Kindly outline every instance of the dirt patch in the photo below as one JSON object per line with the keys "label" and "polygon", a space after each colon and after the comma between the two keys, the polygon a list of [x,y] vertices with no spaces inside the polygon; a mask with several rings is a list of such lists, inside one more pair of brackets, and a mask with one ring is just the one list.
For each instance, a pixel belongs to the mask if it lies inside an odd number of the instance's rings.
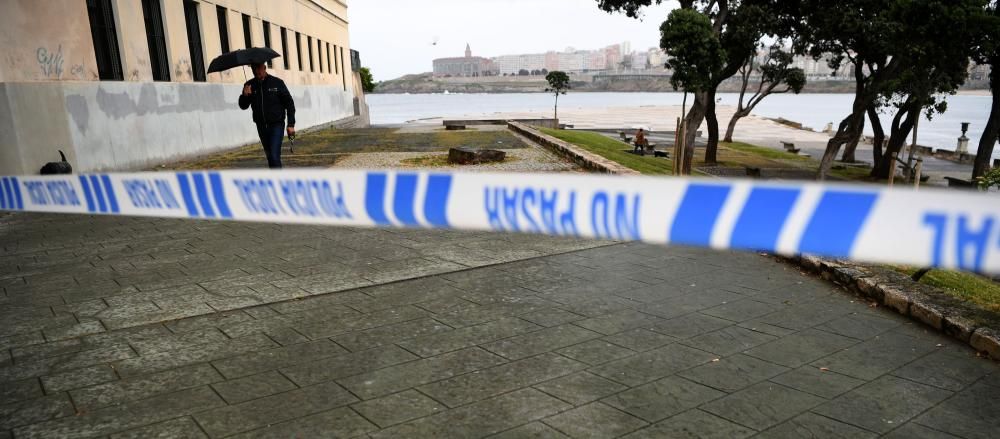
{"label": "dirt patch", "polygon": [[[301,133],[295,141],[294,154],[290,154],[287,139],[284,144],[282,162],[287,167],[331,167],[349,154],[383,152],[429,152],[446,151],[451,148],[464,146],[477,148],[522,149],[529,147],[522,140],[506,131],[441,131],[421,133],[400,133],[395,128],[372,128],[368,129],[331,129]],[[157,169],[189,170],[198,169],[231,169],[264,168],[266,164],[261,145],[255,144],[231,150],[164,166]]]}

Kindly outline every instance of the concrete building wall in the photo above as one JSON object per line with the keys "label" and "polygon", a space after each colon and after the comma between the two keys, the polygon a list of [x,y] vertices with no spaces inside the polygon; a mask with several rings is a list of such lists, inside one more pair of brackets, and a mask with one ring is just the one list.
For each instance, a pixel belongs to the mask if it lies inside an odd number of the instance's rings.
{"label": "concrete building wall", "polygon": [[0,43],[3,48],[0,65],[0,82],[18,81],[97,80],[98,76],[85,1],[71,1],[3,0],[0,16]]}
{"label": "concrete building wall", "polygon": [[[137,169],[257,141],[249,111],[238,110],[237,101],[245,77],[240,68],[207,75],[206,82],[194,81],[183,0],[160,0],[170,81],[154,82],[142,8],[140,0],[111,0],[123,74],[122,81],[100,81],[86,0],[3,0],[0,41],[5,49],[0,58],[0,174],[33,174],[46,162],[58,159],[58,150],[63,150],[78,172]],[[289,69],[285,69],[282,58],[275,58],[271,73],[287,82],[297,105],[297,128],[301,129],[349,118],[366,105],[351,67],[346,3],[338,0],[197,0],[204,66],[222,51],[216,6],[226,7],[230,51],[245,47],[242,14],[252,16],[251,31],[254,46],[264,46],[263,21],[271,23],[271,47],[282,54],[280,28],[288,29]],[[295,33],[302,33],[303,70],[298,69]],[[313,71],[308,66],[306,36],[313,37]],[[326,43],[330,43],[330,54],[338,66],[328,71]],[[319,53],[322,49],[323,70],[318,69]]]}

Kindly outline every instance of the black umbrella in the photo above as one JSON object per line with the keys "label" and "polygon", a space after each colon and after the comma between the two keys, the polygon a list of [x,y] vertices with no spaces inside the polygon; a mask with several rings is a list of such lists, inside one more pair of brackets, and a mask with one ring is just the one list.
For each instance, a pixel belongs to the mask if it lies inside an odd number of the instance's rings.
{"label": "black umbrella", "polygon": [[254,47],[250,48],[237,50],[221,55],[212,60],[207,71],[209,73],[219,72],[236,67],[264,63],[272,59],[280,56],[277,52],[269,48]]}

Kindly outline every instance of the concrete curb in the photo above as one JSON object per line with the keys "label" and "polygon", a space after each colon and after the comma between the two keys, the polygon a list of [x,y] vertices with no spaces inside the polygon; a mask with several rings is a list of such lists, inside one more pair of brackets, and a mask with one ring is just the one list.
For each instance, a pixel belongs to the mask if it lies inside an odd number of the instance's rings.
{"label": "concrete curb", "polygon": [[786,259],[799,265],[803,268],[852,292],[927,325],[970,346],[996,360],[1000,360],[1000,316],[978,308],[944,293],[936,288],[915,282],[908,276],[882,267],[839,260],[830,260],[812,256],[804,255],[799,257]]}
{"label": "concrete curb", "polygon": [[509,121],[508,128],[515,132],[524,136],[550,150],[560,155],[568,158],[577,164],[588,170],[603,173],[619,175],[642,175],[638,172],[597,155],[589,152],[569,143],[547,135],[534,128],[519,122]]}

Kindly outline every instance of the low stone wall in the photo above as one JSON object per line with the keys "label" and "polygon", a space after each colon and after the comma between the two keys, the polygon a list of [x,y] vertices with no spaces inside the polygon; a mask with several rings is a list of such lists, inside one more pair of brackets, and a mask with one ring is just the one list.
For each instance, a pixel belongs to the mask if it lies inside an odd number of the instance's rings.
{"label": "low stone wall", "polygon": [[1000,317],[992,313],[982,310],[949,295],[936,288],[913,281],[910,277],[895,271],[880,267],[837,260],[829,260],[806,255],[789,260],[852,292],[914,319],[965,343],[996,360],[1000,360]]}
{"label": "low stone wall", "polygon": [[441,123],[445,126],[464,126],[487,125],[506,125],[510,122],[516,122],[527,125],[536,126],[554,129],[560,128],[558,119],[544,119],[483,119],[461,120],[445,120]]}
{"label": "low stone wall", "polygon": [[560,155],[568,158],[585,169],[596,172],[619,175],[640,175],[640,173],[597,155],[589,152],[569,143],[543,133],[529,126],[519,122],[512,121],[508,123],[508,128],[545,147]]}

